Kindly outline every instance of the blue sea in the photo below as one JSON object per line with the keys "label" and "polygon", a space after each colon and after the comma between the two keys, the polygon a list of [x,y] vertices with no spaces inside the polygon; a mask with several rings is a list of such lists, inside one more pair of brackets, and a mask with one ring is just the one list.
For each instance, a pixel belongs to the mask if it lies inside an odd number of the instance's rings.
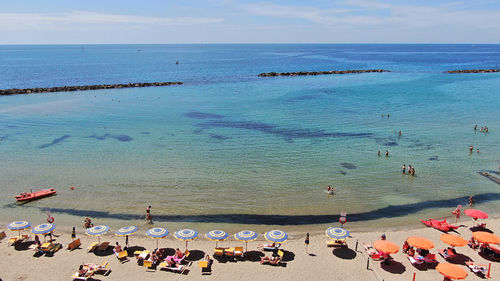
{"label": "blue sea", "polygon": [[[446,74],[445,70],[491,68],[500,68],[500,45],[478,45],[304,44],[298,45],[246,44],[203,45],[82,45],[0,46],[0,89],[141,82],[182,81],[180,86],[138,88],[0,96],[0,206],[3,222],[24,219],[36,224],[44,222],[49,210],[59,225],[80,225],[87,215],[96,223],[119,227],[132,224],[147,228],[144,222],[146,206],[151,205],[154,224],[174,230],[187,227],[204,231],[216,228],[233,231],[249,228],[258,231],[279,228],[290,231],[319,231],[337,223],[340,212],[347,212],[347,227],[353,229],[384,229],[419,225],[419,219],[448,216],[457,205],[466,205],[468,196],[474,196],[474,206],[495,216],[500,213],[499,185],[476,173],[485,170],[500,178],[500,73],[474,74]],[[257,77],[262,72],[322,71],[347,69],[385,69],[391,72],[377,73],[269,78]],[[59,195],[21,205],[16,204],[14,197],[24,190],[56,187]],[[400,169],[403,164],[414,166],[417,176],[403,175]],[[337,190],[333,196],[323,192],[329,184]],[[488,126],[488,134],[480,131],[482,126]]]}

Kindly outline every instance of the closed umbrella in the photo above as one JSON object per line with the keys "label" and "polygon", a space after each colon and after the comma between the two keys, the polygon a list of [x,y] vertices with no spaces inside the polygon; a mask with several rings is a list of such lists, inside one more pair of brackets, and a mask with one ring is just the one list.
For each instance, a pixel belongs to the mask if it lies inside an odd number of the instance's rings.
{"label": "closed umbrella", "polygon": [[395,244],[389,241],[385,240],[378,240],[373,243],[373,247],[377,250],[383,253],[388,254],[393,254],[398,252],[399,251],[399,247]]}
{"label": "closed umbrella", "polygon": [[482,231],[478,231],[472,233],[473,238],[477,240],[478,242],[488,244],[496,244],[500,243],[500,238],[494,234]]}
{"label": "closed umbrella", "polygon": [[157,249],[158,247],[159,249],[158,244],[159,239],[162,239],[168,236],[169,232],[166,228],[156,227],[154,228],[152,228],[146,231],[146,236],[150,237],[148,238],[156,239],[157,241]]}
{"label": "closed umbrella", "polygon": [[228,234],[224,231],[220,230],[214,230],[207,232],[205,235],[206,238],[212,241],[216,241],[216,249],[218,246],[218,241],[223,241],[227,239],[228,238]]}
{"label": "closed umbrella", "polygon": [[100,236],[106,234],[110,229],[110,227],[106,225],[100,225],[89,228],[86,230],[86,234],[92,236],[96,236],[98,237],[99,245],[100,243]]}
{"label": "closed umbrella", "polygon": [[116,230],[115,234],[116,236],[120,236],[123,237],[123,236],[127,237],[126,240],[126,245],[128,248],[128,236],[133,234],[138,231],[138,227],[134,226],[128,226],[120,228],[117,232]]}
{"label": "closed umbrella", "polygon": [[287,241],[288,240],[288,236],[286,232],[279,230],[271,230],[265,234],[265,239],[270,242],[277,243],[283,243]]}
{"label": "closed umbrella", "polygon": [[461,237],[457,235],[451,234],[444,234],[440,236],[440,239],[445,243],[453,247],[459,246],[457,247],[459,247],[467,245],[467,241]]}
{"label": "closed umbrella", "polygon": [[431,241],[425,238],[417,236],[412,236],[407,239],[408,244],[410,244],[410,245],[420,249],[429,249],[434,248],[434,243]]}
{"label": "closed umbrella", "polygon": [[7,225],[8,230],[17,231],[19,232],[19,238],[21,238],[21,231],[25,229],[30,227],[31,225],[32,224],[26,221],[15,221]]}
{"label": "closed umbrella", "polygon": [[249,230],[245,230],[239,232],[234,235],[235,239],[236,239],[239,241],[244,241],[246,246],[244,247],[246,247],[245,251],[247,251],[247,244],[249,241],[253,241],[257,239],[258,235],[256,232]]}
{"label": "closed umbrella", "polygon": [[454,279],[456,280],[461,279],[465,279],[468,275],[468,274],[464,269],[457,265],[449,263],[439,263],[436,268],[437,271],[446,277],[450,279]]}
{"label": "closed umbrella", "polygon": [[336,227],[331,227],[326,230],[326,235],[332,239],[344,239],[350,236],[350,234],[348,230],[342,228]]}
{"label": "closed umbrella", "polygon": [[174,237],[177,239],[182,240],[186,242],[186,251],[188,247],[188,241],[197,239],[198,235],[198,233],[196,230],[190,229],[183,229],[174,233]]}

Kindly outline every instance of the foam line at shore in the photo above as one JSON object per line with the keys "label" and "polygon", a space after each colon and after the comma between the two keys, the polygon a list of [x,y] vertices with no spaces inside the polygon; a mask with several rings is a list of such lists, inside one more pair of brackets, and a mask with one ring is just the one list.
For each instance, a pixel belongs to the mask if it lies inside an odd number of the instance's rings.
{"label": "foam line at shore", "polygon": [[163,86],[182,85],[184,82],[153,82],[151,83],[139,83],[117,84],[103,84],[93,85],[71,86],[52,87],[42,88],[35,88],[15,89],[17,88],[10,89],[0,90],[0,95],[5,95],[28,94],[39,93],[58,92],[81,91],[91,90],[108,89],[130,88],[143,87],[156,87]]}

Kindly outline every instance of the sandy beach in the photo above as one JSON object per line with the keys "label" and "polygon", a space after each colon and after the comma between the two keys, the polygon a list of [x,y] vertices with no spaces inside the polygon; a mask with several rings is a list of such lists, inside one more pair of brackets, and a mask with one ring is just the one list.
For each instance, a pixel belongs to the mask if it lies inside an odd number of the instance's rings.
{"label": "sandy beach", "polygon": [[[290,238],[282,247],[285,252],[284,263],[280,266],[261,265],[257,260],[262,253],[256,251],[258,245],[265,242],[262,234],[256,241],[248,242],[248,260],[223,262],[215,261],[212,267],[212,274],[203,276],[197,262],[205,254],[212,255],[216,243],[206,239],[201,233],[199,239],[190,242],[188,246],[192,254],[192,261],[183,274],[157,270],[152,272],[138,265],[135,257],[130,257],[128,262],[120,263],[111,251],[101,257],[86,251],[87,246],[98,238],[83,235],[83,229],[79,228],[76,236],[82,240],[82,246],[74,251],[60,250],[51,257],[33,257],[34,252],[25,245],[19,247],[7,246],[9,240],[3,239],[0,243],[0,277],[3,281],[18,280],[71,280],[71,276],[82,263],[94,263],[98,264],[109,260],[111,270],[107,276],[95,275],[96,280],[224,280],[412,280],[415,271],[417,280],[443,280],[443,276],[434,269],[422,271],[412,266],[404,254],[400,252],[391,256],[395,259],[389,267],[382,267],[380,262],[370,261],[367,271],[367,256],[361,244],[374,241],[380,238],[381,232],[354,232],[348,240],[348,248],[335,249],[326,247],[326,238],[324,233],[312,233],[308,254],[305,249],[304,240],[305,233],[290,233]],[[404,231],[389,231],[385,233],[388,240],[401,246],[407,237],[416,235],[431,239],[437,246],[430,253],[435,253],[439,262],[444,262],[443,258],[437,254],[437,250],[446,246],[439,238],[442,233],[432,228],[422,227]],[[500,263],[486,260],[469,247],[457,247],[457,252],[481,264],[491,263],[491,273],[494,280],[500,273]],[[141,246],[151,250],[156,247],[156,241],[148,238],[142,232],[130,236],[129,245]],[[185,249],[185,243],[170,236],[159,241],[160,247],[166,247],[171,252],[176,248]],[[463,217],[458,233],[467,240],[471,237],[472,220]],[[66,246],[71,240],[71,233],[56,229],[56,242]],[[500,232],[500,218],[486,219],[488,229],[497,234]],[[101,237],[101,241],[108,241],[113,244],[117,241],[122,245],[125,238],[113,236],[113,229],[109,233]],[[218,243],[223,247],[244,246],[243,242],[236,241],[231,235],[228,240]],[[482,279],[471,272],[464,264],[459,265],[470,273],[466,280],[478,280]],[[18,234],[3,228],[9,238]],[[25,234],[29,233],[33,237],[32,232],[24,231]]]}

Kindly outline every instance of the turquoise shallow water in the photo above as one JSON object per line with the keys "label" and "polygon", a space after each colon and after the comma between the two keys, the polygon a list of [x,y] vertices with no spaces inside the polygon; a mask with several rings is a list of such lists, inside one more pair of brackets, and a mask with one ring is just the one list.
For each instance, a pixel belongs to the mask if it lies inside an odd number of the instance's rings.
{"label": "turquoise shallow water", "polygon": [[[0,46],[1,88],[180,80],[187,83],[181,86],[27,95],[0,97],[0,146],[2,167],[0,177],[2,220],[27,219],[35,223],[45,221],[45,211],[51,211],[59,224],[72,225],[89,215],[98,223],[106,223],[116,227],[131,223],[143,226],[146,205],[151,205],[155,223],[169,228],[194,227],[202,231],[215,227],[233,231],[249,225],[259,231],[278,225],[286,230],[319,229],[336,222],[341,211],[347,211],[349,224],[354,228],[385,228],[418,223],[420,218],[445,216],[471,194],[476,198],[476,207],[495,215],[500,212],[498,185],[477,174],[481,169],[497,173],[500,162],[500,100],[500,74],[475,74],[453,75],[442,73],[446,69],[493,68],[500,62],[500,45],[209,45],[116,45],[109,46]],[[383,68],[393,72],[385,73],[300,77],[256,78],[257,73],[268,71],[354,69]],[[13,196],[26,189],[51,186],[59,190],[57,196],[22,205],[15,205]],[[401,175],[400,168],[403,163],[414,165],[417,177]],[[489,133],[473,132],[474,124],[489,126]],[[329,183],[337,189],[336,196],[330,196],[323,191]],[[377,157],[378,150],[391,152],[389,157]],[[469,144],[480,149],[480,153],[468,153]],[[390,118],[380,116],[389,113]]]}

